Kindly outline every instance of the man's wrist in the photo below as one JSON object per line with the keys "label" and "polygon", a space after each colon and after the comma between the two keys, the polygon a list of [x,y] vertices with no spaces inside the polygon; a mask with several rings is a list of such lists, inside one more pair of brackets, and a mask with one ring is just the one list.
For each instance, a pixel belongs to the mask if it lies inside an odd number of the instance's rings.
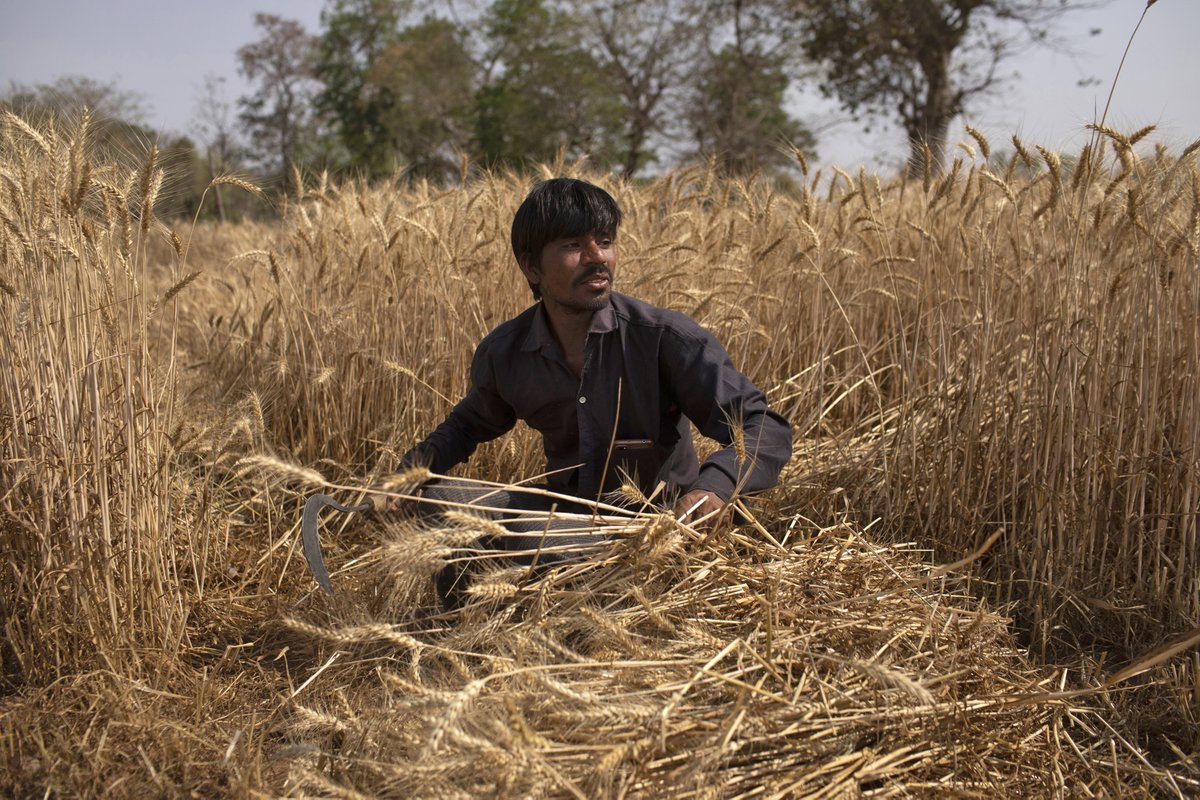
{"label": "man's wrist", "polygon": [[735,485],[732,479],[717,467],[702,467],[698,480],[690,487],[688,491],[702,490],[711,493],[724,503],[728,503],[735,493]]}

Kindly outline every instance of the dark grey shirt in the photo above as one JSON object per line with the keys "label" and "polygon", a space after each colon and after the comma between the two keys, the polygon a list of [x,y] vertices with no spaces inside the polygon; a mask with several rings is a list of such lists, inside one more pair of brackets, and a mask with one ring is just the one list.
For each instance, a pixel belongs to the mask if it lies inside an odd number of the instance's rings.
{"label": "dark grey shirt", "polygon": [[[423,462],[439,474],[468,459],[478,444],[503,435],[520,419],[543,435],[550,489],[590,500],[620,485],[619,468],[634,476],[642,491],[648,495],[661,480],[667,486],[667,499],[694,488],[707,489],[727,501],[734,493],[749,494],[773,487],[792,450],[789,423],[768,407],[763,393],[733,365],[726,351],[714,337],[687,316],[614,292],[609,305],[593,315],[586,342],[583,372],[579,380],[571,373],[540,303],[497,327],[478,345],[470,368],[471,389],[433,433],[404,456],[404,464]],[[692,441],[689,420],[705,435],[725,446],[700,465]],[[745,455],[740,462],[729,420],[740,420],[744,431]]]}

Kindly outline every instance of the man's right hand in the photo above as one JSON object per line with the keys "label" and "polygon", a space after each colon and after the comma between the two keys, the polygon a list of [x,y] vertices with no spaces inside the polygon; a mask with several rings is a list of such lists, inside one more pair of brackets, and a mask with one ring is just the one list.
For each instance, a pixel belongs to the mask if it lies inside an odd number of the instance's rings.
{"label": "man's right hand", "polygon": [[430,477],[430,473],[425,468],[414,468],[387,476],[377,481],[368,491],[368,499],[373,503],[375,513],[393,513],[402,512],[415,516],[417,511],[417,502],[409,497],[403,497],[399,495],[416,495],[421,487]]}
{"label": "man's right hand", "polygon": [[712,530],[723,517],[726,503],[714,493],[701,489],[693,489],[678,500],[675,505],[674,512],[677,519],[681,522],[692,525],[703,531]]}
{"label": "man's right hand", "polygon": [[390,494],[383,493],[383,488],[380,483],[376,483],[369,491],[368,499],[372,502],[375,513],[394,513],[400,511],[403,504],[402,499]]}

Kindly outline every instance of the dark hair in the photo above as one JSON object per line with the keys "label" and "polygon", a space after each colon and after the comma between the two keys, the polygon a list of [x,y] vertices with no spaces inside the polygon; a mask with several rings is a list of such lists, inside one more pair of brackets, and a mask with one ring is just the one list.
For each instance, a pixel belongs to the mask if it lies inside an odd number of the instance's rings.
{"label": "dark hair", "polygon": [[[546,244],[558,239],[592,233],[615,237],[621,218],[620,209],[611,195],[597,186],[578,179],[556,178],[539,182],[534,186],[515,214],[512,226],[511,239],[514,255],[519,263],[526,257],[537,263]],[[536,299],[540,299],[540,290],[531,282],[530,287]]]}

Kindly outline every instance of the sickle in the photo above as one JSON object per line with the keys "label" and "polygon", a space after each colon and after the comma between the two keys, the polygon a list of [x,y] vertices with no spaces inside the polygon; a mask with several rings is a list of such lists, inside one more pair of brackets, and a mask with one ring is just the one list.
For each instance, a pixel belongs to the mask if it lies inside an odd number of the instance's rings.
{"label": "sickle", "polygon": [[344,513],[358,513],[370,510],[374,507],[370,500],[358,505],[350,506],[342,505],[329,495],[323,494],[315,494],[307,500],[302,515],[301,528],[304,552],[307,562],[319,585],[333,596],[333,592],[329,575],[325,566],[319,538],[318,524],[320,511],[326,506],[331,506]]}

